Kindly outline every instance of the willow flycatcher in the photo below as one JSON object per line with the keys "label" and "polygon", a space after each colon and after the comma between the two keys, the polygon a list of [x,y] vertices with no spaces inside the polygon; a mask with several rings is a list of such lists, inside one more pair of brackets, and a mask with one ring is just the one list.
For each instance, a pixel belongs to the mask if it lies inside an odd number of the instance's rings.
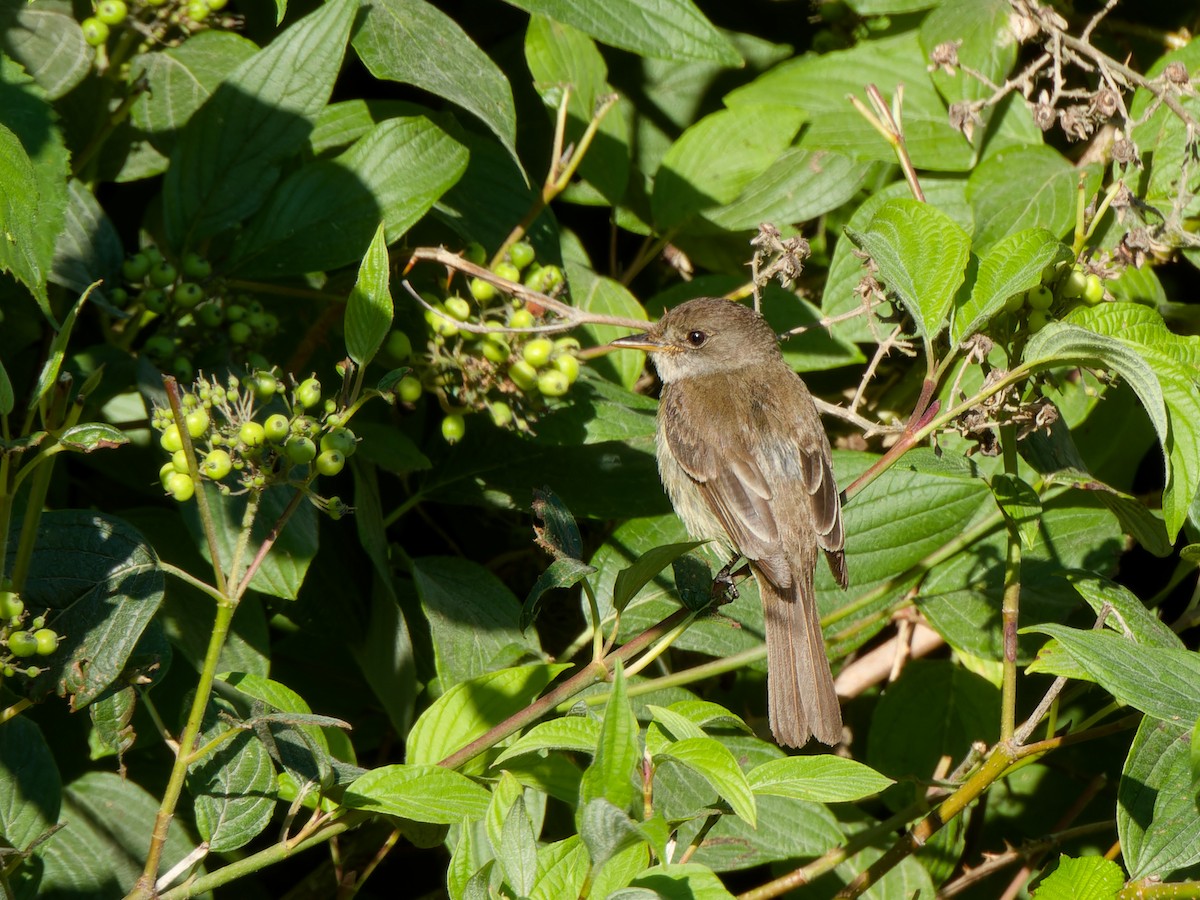
{"label": "willow flycatcher", "polygon": [[661,479],[677,514],[692,537],[717,540],[747,561],[758,583],[763,604],[768,667],[768,708],[771,731],[779,743],[799,748],[812,736],[829,745],[841,740],[841,715],[816,609],[813,581],[818,549],[823,550],[838,583],[845,589],[847,580],[840,498],[832,471],[830,446],[808,388],[782,358],[774,331],[756,311],[725,299],[699,298],[672,308],[648,332],[617,339],[612,346],[648,351],[663,384],[657,420],[657,458]]}

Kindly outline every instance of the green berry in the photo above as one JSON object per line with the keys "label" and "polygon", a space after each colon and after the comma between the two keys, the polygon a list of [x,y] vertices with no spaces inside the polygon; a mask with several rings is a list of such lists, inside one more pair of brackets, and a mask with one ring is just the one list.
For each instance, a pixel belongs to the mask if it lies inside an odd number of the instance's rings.
{"label": "green berry", "polygon": [[576,338],[569,336],[565,336],[554,341],[554,348],[556,353],[576,353],[581,347],[580,342]]}
{"label": "green berry", "polygon": [[143,353],[153,359],[163,359],[174,354],[175,350],[175,344],[172,339],[163,335],[154,335],[147,340],[143,347]]}
{"label": "green berry", "polygon": [[346,457],[352,456],[357,447],[356,435],[349,428],[341,427],[336,427],[321,437],[320,450],[325,451],[335,450]]}
{"label": "green berry", "polygon": [[195,253],[189,253],[184,256],[181,264],[183,272],[187,277],[199,279],[203,279],[209,277],[212,273],[212,265],[207,259]]}
{"label": "green berry", "polygon": [[1069,273],[1060,286],[1060,291],[1063,297],[1067,299],[1075,299],[1082,296],[1085,288],[1087,279],[1086,274],[1080,267],[1074,267]]}
{"label": "green berry", "polygon": [[1053,293],[1044,285],[1039,285],[1028,292],[1027,302],[1031,309],[1036,310],[1047,310],[1052,306],[1054,299]]}
{"label": "green berry", "polygon": [[292,433],[314,438],[321,430],[320,425],[314,417],[305,415],[296,417],[291,426]]}
{"label": "green berry", "polygon": [[125,289],[119,288],[113,288],[108,291],[108,296],[111,303],[118,308],[123,308],[128,304],[129,298],[129,294]]}
{"label": "green berry", "polygon": [[308,408],[316,405],[321,399],[321,386],[319,381],[314,378],[308,378],[297,386],[295,393],[296,402],[304,408]]}
{"label": "green berry", "polygon": [[218,11],[224,8],[226,5],[227,0],[204,0],[211,11]]}
{"label": "green berry", "polygon": [[244,305],[240,303],[232,303],[227,306],[225,312],[225,318],[230,322],[237,322],[243,319],[246,315],[246,309]]}
{"label": "green berry", "polygon": [[420,380],[415,377],[409,375],[403,377],[397,385],[397,394],[402,401],[408,403],[413,403],[420,398],[423,390]]}
{"label": "green berry", "polygon": [[488,360],[496,364],[502,364],[508,361],[511,353],[508,343],[499,335],[487,335],[481,345],[482,355]]}
{"label": "green berry", "polygon": [[405,361],[412,356],[412,346],[411,341],[405,332],[398,330],[392,330],[389,334],[385,346],[387,354],[397,361]]}
{"label": "green berry", "polygon": [[531,244],[524,241],[515,243],[511,246],[508,252],[509,260],[520,270],[524,269],[535,260],[535,251]]}
{"label": "green berry", "polygon": [[458,414],[449,414],[443,418],[441,425],[442,437],[451,445],[455,444],[462,439],[465,434],[465,420],[463,416]]}
{"label": "green berry", "polygon": [[265,442],[266,436],[265,430],[263,426],[256,422],[251,421],[243,424],[239,431],[239,440],[248,447],[259,447]]}
{"label": "green berry", "polygon": [[525,282],[526,286],[541,293],[548,293],[563,283],[564,278],[562,271],[558,266],[548,265],[532,271],[527,275]]}
{"label": "green berry", "polygon": [[24,604],[19,595],[9,590],[0,592],[0,619],[9,620],[21,616],[24,610]]}
{"label": "green berry", "polygon": [[143,253],[136,253],[125,260],[122,266],[122,274],[128,281],[135,282],[145,278],[149,272],[152,264],[147,255]]}
{"label": "green berry", "polygon": [[123,0],[100,0],[96,7],[96,18],[108,25],[117,25],[124,21],[128,12],[126,4]]}
{"label": "green berry", "polygon": [[1099,275],[1095,273],[1089,273],[1086,277],[1083,295],[1083,299],[1086,304],[1092,306],[1097,305],[1103,301],[1104,297],[1104,289],[1103,282]]}
{"label": "green berry", "polygon": [[1035,333],[1041,330],[1052,320],[1048,312],[1041,310],[1032,310],[1028,317],[1028,326],[1030,333]]}
{"label": "green berry", "polygon": [[191,499],[195,491],[195,486],[189,474],[175,472],[166,478],[166,491],[178,502],[186,502]]}
{"label": "green berry", "polygon": [[181,473],[186,473],[189,471],[188,456],[185,450],[177,450],[172,455],[171,462],[172,470]]}
{"label": "green berry", "polygon": [[573,384],[577,380],[580,370],[580,364],[576,357],[568,354],[564,354],[557,357],[553,360],[553,367],[565,375],[569,384]]}
{"label": "green berry", "polygon": [[58,645],[59,637],[57,633],[51,629],[47,628],[40,628],[32,634],[36,642],[36,651],[38,655],[44,656],[48,656],[52,654],[56,651]]}
{"label": "green berry", "polygon": [[201,470],[204,475],[213,480],[220,480],[226,477],[232,469],[232,460],[229,453],[222,449],[214,449],[207,454],[201,466]]}
{"label": "green berry", "polygon": [[470,280],[468,284],[468,288],[473,297],[481,303],[485,303],[495,298],[497,291],[494,285],[480,278],[476,277]]}
{"label": "green berry", "polygon": [[561,397],[568,392],[570,385],[567,375],[555,368],[550,368],[538,375],[537,384],[539,392],[548,397]]}
{"label": "green berry", "polygon": [[169,424],[160,437],[160,446],[169,453],[174,453],[183,449],[183,445],[179,430],[176,424],[173,422]]}
{"label": "green berry", "polygon": [[290,423],[287,417],[279,413],[268,416],[264,424],[264,430],[266,439],[272,443],[277,443],[281,442],[287,438],[291,432]]}
{"label": "green berry", "polygon": [[478,242],[472,242],[467,245],[463,252],[464,258],[473,263],[481,266],[485,264],[487,255],[485,248]]}
{"label": "green berry", "polygon": [[99,46],[105,43],[110,33],[109,26],[97,17],[87,17],[80,23],[86,43],[92,46]]}
{"label": "green berry", "polygon": [[203,0],[192,0],[187,5],[186,9],[188,18],[195,22],[202,22],[209,16],[210,8],[208,4]]}
{"label": "green berry", "polygon": [[520,272],[518,268],[510,262],[505,261],[497,264],[492,270],[497,276],[509,281],[516,282],[520,282]]}
{"label": "green berry", "polygon": [[162,261],[152,267],[149,273],[148,278],[150,284],[156,287],[165,287],[173,284],[178,275],[176,268],[168,262]]}
{"label": "green berry", "polygon": [[165,311],[167,307],[167,296],[163,290],[155,288],[151,288],[141,292],[139,296],[139,300],[147,310],[156,313],[161,313]]}
{"label": "green berry", "polygon": [[550,339],[542,337],[533,339],[526,343],[522,351],[523,359],[537,370],[543,367],[550,361],[553,350],[553,343]]}
{"label": "green berry", "polygon": [[519,329],[528,328],[534,326],[534,316],[526,309],[518,309],[513,311],[509,318],[508,324],[510,328]]}
{"label": "green berry", "polygon": [[204,289],[199,285],[193,282],[183,282],[175,288],[173,295],[175,302],[181,307],[185,309],[191,309],[197,306],[205,297]]}
{"label": "green berry", "polygon": [[271,336],[278,332],[279,326],[279,319],[275,314],[268,312],[262,315],[261,325],[258,329],[264,336]]}
{"label": "green berry", "polygon": [[160,483],[165,491],[167,488],[167,480],[169,476],[178,473],[172,461],[168,461],[160,467],[159,473]]}
{"label": "green berry", "polygon": [[10,633],[7,640],[9,650],[14,657],[27,657],[35,655],[38,650],[38,644],[36,638],[30,632],[21,630]]}
{"label": "green berry", "polygon": [[247,342],[253,334],[253,330],[249,324],[243,321],[234,321],[229,327],[228,335],[232,343],[237,344],[243,344]]}
{"label": "green berry", "polygon": [[528,391],[533,389],[537,383],[537,373],[534,367],[525,359],[515,361],[508,369],[508,376],[521,390]]}
{"label": "green berry", "polygon": [[463,298],[458,296],[454,296],[446,299],[443,305],[448,314],[458,321],[465,322],[470,318],[471,312],[470,304]]}
{"label": "green berry", "polygon": [[447,338],[458,334],[459,330],[456,323],[450,318],[446,318],[449,314],[441,304],[434,308],[438,311],[427,310],[425,314],[426,320],[434,334]]}
{"label": "green berry", "polygon": [[317,470],[320,475],[330,477],[334,476],[340,473],[344,467],[345,463],[345,456],[340,452],[332,449],[323,451],[317,456],[315,464]]}
{"label": "green berry", "polygon": [[196,313],[197,320],[203,325],[210,328],[215,328],[220,326],[224,320],[224,312],[220,304],[216,302],[211,302],[204,305],[199,308]]}
{"label": "green berry", "polygon": [[488,411],[494,424],[498,427],[506,427],[512,423],[514,416],[512,409],[509,405],[501,401],[493,401],[488,404]]}
{"label": "green berry", "polygon": [[1004,309],[1010,313],[1015,313],[1022,309],[1026,300],[1026,295],[1023,291],[1012,295],[1005,300]]}
{"label": "green berry", "polygon": [[299,435],[292,435],[285,443],[284,450],[289,460],[295,465],[304,465],[313,461],[317,454],[316,444],[310,438]]}
{"label": "green berry", "polygon": [[199,439],[206,433],[211,423],[208,412],[202,408],[198,408],[188,413],[185,418],[185,421],[189,435],[194,439]]}

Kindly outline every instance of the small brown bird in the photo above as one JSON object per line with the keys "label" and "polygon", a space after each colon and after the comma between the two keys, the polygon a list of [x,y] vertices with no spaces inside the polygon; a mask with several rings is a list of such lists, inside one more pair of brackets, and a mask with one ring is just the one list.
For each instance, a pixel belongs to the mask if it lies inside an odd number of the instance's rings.
{"label": "small brown bird", "polygon": [[756,311],[725,299],[699,298],[672,308],[648,332],[617,339],[612,346],[649,352],[663,384],[657,420],[657,461],[664,486],[687,531],[696,538],[718,540],[747,560],[759,585],[764,611],[768,665],[768,705],[771,730],[779,744],[800,748],[812,736],[831,746],[841,740],[841,716],[816,609],[813,580],[818,548],[824,551],[837,582],[845,589],[847,574],[839,493],[832,473],[830,445],[807,387],[781,356],[774,331]]}

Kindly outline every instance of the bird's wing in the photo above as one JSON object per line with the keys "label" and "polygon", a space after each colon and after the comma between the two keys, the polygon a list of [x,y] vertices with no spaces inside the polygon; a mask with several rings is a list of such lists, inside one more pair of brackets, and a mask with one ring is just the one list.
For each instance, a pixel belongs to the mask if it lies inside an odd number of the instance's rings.
{"label": "bird's wing", "polygon": [[774,494],[746,434],[734,426],[722,427],[722,423],[706,422],[704,416],[687,409],[686,393],[668,390],[663,397],[663,413],[673,424],[665,431],[667,443],[676,461],[696,484],[702,496],[736,550],[757,565],[771,581],[781,587],[789,587],[792,579],[791,569],[780,540],[778,523],[771,504]]}

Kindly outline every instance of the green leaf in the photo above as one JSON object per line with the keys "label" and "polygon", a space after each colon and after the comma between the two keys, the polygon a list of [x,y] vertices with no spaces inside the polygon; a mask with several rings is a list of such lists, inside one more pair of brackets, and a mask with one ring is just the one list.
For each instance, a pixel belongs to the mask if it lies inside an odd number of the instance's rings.
{"label": "green leaf", "polygon": [[1177,634],[1135,595],[1122,585],[1091,572],[1075,570],[1065,573],[1067,578],[1075,589],[1088,603],[1097,615],[1107,608],[1109,616],[1106,622],[1108,627],[1119,633],[1130,633],[1139,644],[1164,648],[1183,648],[1184,644]]}
{"label": "green leaf", "polygon": [[138,95],[130,110],[130,119],[160,153],[169,155],[173,151],[179,134],[226,77],[258,52],[258,47],[251,41],[234,32],[204,29],[179,45],[137,55],[131,65],[145,80],[147,89]]}
{"label": "green leaf", "polygon": [[586,811],[591,800],[604,799],[622,811],[630,807],[638,793],[633,781],[640,762],[640,751],[638,743],[638,724],[626,695],[626,687],[623,667],[618,659],[613,672],[612,690],[605,708],[600,734],[591,764],[585,771],[580,793],[580,807]]}
{"label": "green leaf", "polygon": [[362,260],[355,285],[348,296],[344,327],[348,355],[361,367],[365,367],[374,357],[390,329],[394,314],[393,302],[389,288],[389,264],[384,223],[381,222]]}
{"label": "green leaf", "polygon": [[515,890],[518,896],[527,896],[533,888],[537,873],[537,846],[532,823],[526,810],[523,798],[518,797],[507,815],[503,824],[497,859],[504,873],[506,882]]}
{"label": "green leaf", "polygon": [[970,238],[949,216],[926,203],[908,199],[897,199],[886,202],[879,210],[866,230],[862,232],[847,230],[849,237],[875,261],[885,289],[900,302],[915,321],[917,329],[927,342],[932,342],[944,328],[953,298],[963,281],[970,251]]}
{"label": "green leaf", "polygon": [[515,149],[516,117],[511,88],[505,74],[472,40],[454,20],[424,0],[371,0],[366,6],[367,14],[354,35],[353,46],[360,59],[375,78],[411,84],[458,105],[480,119],[502,143],[515,162],[520,163]]}
{"label": "green leaf", "polygon": [[772,795],[824,803],[855,801],[881,792],[895,782],[858,761],[830,755],[812,756],[785,757],[758,765],[747,773],[747,779],[750,787],[756,795]]}
{"label": "green leaf", "polygon": [[33,293],[48,314],[46,283],[51,261],[50,255],[39,253],[39,246],[44,243],[41,232],[37,227],[40,215],[41,199],[36,189],[37,177],[36,169],[17,134],[0,123],[0,230],[0,271],[10,272]]}
{"label": "green leaf", "polygon": [[0,832],[11,847],[22,850],[52,827],[58,820],[62,797],[61,778],[52,753],[39,727],[27,716],[16,716],[0,727]]}
{"label": "green leaf", "polygon": [[347,789],[342,803],[350,807],[433,824],[457,824],[465,818],[478,819],[485,813],[491,796],[486,789],[460,773],[437,765],[409,765],[395,764],[377,768],[355,780]]}
{"label": "green leaf", "polygon": [[598,719],[575,715],[571,715],[536,724],[501,753],[492,765],[499,766],[504,762],[522,754],[553,749],[592,754],[595,750],[600,736],[601,724]]}
{"label": "green leaf", "polygon": [[981,329],[1001,310],[1009,297],[1035,287],[1042,282],[1043,274],[1047,267],[1072,259],[1070,249],[1044,228],[1030,228],[1006,236],[996,243],[981,259],[970,297],[955,310],[950,337],[955,346]]}
{"label": "green leaf", "polygon": [[86,42],[77,20],[69,11],[32,7],[26,3],[8,2],[0,10],[0,32],[4,53],[20,64],[52,101],[65,95],[82,82],[92,68],[95,52]]}
{"label": "green leaf", "polygon": [[[310,503],[301,502],[291,514],[269,553],[262,561],[249,584],[251,589],[287,600],[296,600],[309,567],[318,550],[317,513]],[[209,507],[213,514],[218,551],[222,565],[229,566],[237,548],[245,510],[246,498],[223,495],[212,482],[205,481],[201,487],[206,491]],[[275,525],[292,500],[296,489],[284,484],[266,489],[261,500],[251,533],[250,546],[257,547]],[[185,522],[204,558],[211,563],[209,549],[195,504],[188,504],[183,510]]]}
{"label": "green leaf", "polygon": [[62,325],[55,334],[45,361],[40,371],[33,393],[34,403],[42,403],[47,399],[58,378],[74,326],[79,313],[95,286],[91,285],[71,308]]}
{"label": "green leaf", "polygon": [[[1167,215],[1169,210],[1183,198],[1194,196],[1198,181],[1197,175],[1188,162],[1190,138],[1187,125],[1172,111],[1164,106],[1151,90],[1139,86],[1129,104],[1130,120],[1138,123],[1131,131],[1130,138],[1135,142],[1146,170],[1138,175],[1138,196]],[[1161,78],[1165,69],[1173,63],[1181,63],[1189,73],[1200,63],[1200,50],[1194,42],[1189,42],[1181,48],[1159,56],[1145,72],[1147,78]],[[1177,101],[1193,117],[1200,111],[1195,98],[1188,94],[1181,94]],[[1186,185],[1180,178],[1187,173]]]}
{"label": "green leaf", "polygon": [[644,553],[631,565],[617,572],[613,585],[612,608],[619,612],[623,611],[628,604],[642,589],[648,583],[659,575],[674,561],[704,543],[704,541],[687,541],[657,547]]}
{"label": "green leaf", "polygon": [[[1077,184],[1080,172],[1057,152],[1046,146],[1016,148],[999,152],[980,163],[968,179],[967,192],[975,217],[974,250],[982,257],[1004,238],[1024,229],[1043,228],[1057,238],[1065,235],[1074,226]],[[1089,182],[1086,188],[1091,193],[1096,187],[1095,171],[1085,169]]]}
{"label": "green leaf", "polygon": [[[22,595],[28,609],[48,609],[47,623],[66,638],[55,654],[44,661],[45,670],[35,682],[35,693],[54,689],[60,696],[69,696],[73,710],[87,706],[118,678],[141,636],[163,600],[164,580],[156,555],[139,532],[120,519],[77,510],[43,511],[39,523],[36,549]],[[10,561],[19,530],[10,534]]]}
{"label": "green leaf", "polygon": [[587,850],[593,870],[599,870],[614,856],[634,845],[644,842],[646,837],[639,825],[622,809],[603,797],[596,797],[582,802],[582,807],[579,813],[579,837]]}
{"label": "green leaf", "polygon": [[694,215],[732,202],[760,175],[772,165],[789,145],[803,122],[803,115],[796,109],[776,104],[742,105],[712,113],[687,129],[666,154],[655,176],[651,203],[655,224],[663,231],[682,226]]}
{"label": "green leaf", "polygon": [[611,0],[600,5],[586,0],[508,0],[513,5],[532,13],[540,14],[578,29],[602,42],[646,57],[679,60],[695,59],[710,60],[734,67],[742,64],[741,57],[729,42],[703,15],[690,0]]}
{"label": "green leaf", "polygon": [[101,449],[111,449],[130,442],[125,432],[105,423],[93,422],[73,426],[62,433],[59,437],[59,442],[70,450],[88,453]]}
{"label": "green leaf", "polygon": [[536,664],[505,669],[455,684],[440,697],[420,716],[409,734],[406,744],[407,757],[410,764],[431,764],[442,760],[509,716],[529,705],[555,676],[570,666],[562,664]]}
{"label": "green leaf", "polygon": [[[935,68],[931,73],[932,82],[947,102],[982,100],[993,93],[989,85],[1003,83],[1015,61],[1019,44],[1010,37],[1012,8],[1006,0],[944,0],[937,4],[921,23],[920,36],[924,57],[928,58],[940,43],[954,41],[959,62],[983,77],[964,77],[961,70],[953,74]],[[984,128],[978,127],[973,141],[978,145],[983,144]]]}
{"label": "green leaf", "polygon": [[903,85],[902,123],[908,152],[917,169],[964,172],[975,166],[974,152],[962,134],[950,127],[945,105],[926,70],[926,56],[919,43],[917,30],[909,30],[875,39],[862,40],[852,49],[793,57],[724,97],[728,107],[763,103],[792,105],[804,113],[808,123],[803,145],[857,158],[895,164],[895,153],[881,135],[846,99],[849,94],[864,98],[864,85],[875,84],[890,105],[899,85]]}
{"label": "green leaf", "polygon": [[[574,304],[577,308],[595,313],[623,316],[636,319],[646,319],[645,311],[630,291],[618,282],[575,265],[567,261],[567,272]],[[628,390],[631,390],[644,369],[644,353],[633,350],[620,350],[607,354],[603,361],[591,363],[600,371],[609,366],[615,373],[615,380]],[[622,335],[629,333],[629,329],[612,326],[588,324],[582,329],[593,344],[602,346]]]}
{"label": "green leaf", "polygon": [[999,473],[992,478],[991,487],[995,499],[1006,519],[1017,531],[1026,549],[1033,549],[1036,544],[1042,509],[1040,498],[1035,490],[1018,476],[1006,473]]}
{"label": "green leaf", "polygon": [[62,231],[57,238],[49,280],[76,293],[83,293],[93,282],[105,280],[105,292],[116,285],[116,277],[124,257],[124,250],[120,237],[111,221],[90,190],[75,178],[68,183],[68,204]]}
{"label": "green leaf", "polygon": [[534,526],[537,544],[556,558],[564,557],[577,560],[582,556],[582,538],[577,524],[571,512],[558,496],[548,488],[534,489],[533,512],[541,523]]}
{"label": "green leaf", "polygon": [[[646,711],[650,713],[656,723],[667,730],[673,740],[682,740],[692,738],[706,738],[703,728],[688,717],[671,709],[647,703]],[[654,752],[666,746],[671,742],[664,736]]]}
{"label": "green leaf", "polygon": [[1124,874],[1119,865],[1100,856],[1077,858],[1060,855],[1057,866],[1040,884],[1037,890],[1038,900],[1112,900],[1125,883]]}
{"label": "green leaf", "polygon": [[168,243],[178,252],[243,220],[259,208],[276,181],[283,161],[297,152],[305,142],[320,109],[326,104],[341,66],[344,50],[358,7],[354,3],[325,4],[278,35],[272,43],[236,67],[192,117],[179,135],[163,185],[163,220]]}
{"label": "green leaf", "polygon": [[1190,768],[1192,723],[1171,724],[1146,717],[1140,724],[1123,769],[1117,797],[1117,826],[1124,860],[1131,881],[1150,877],[1173,882],[1180,875],[1194,877],[1194,872],[1184,872],[1200,863],[1200,819],[1197,815]]}
{"label": "green leaf", "polygon": [[[253,276],[279,276],[334,269],[360,259],[381,220],[386,227],[387,242],[398,241],[462,175],[467,165],[467,150],[424,116],[386,120],[335,159],[314,161],[291,174],[272,193],[263,209],[249,222],[244,239],[238,243],[232,263],[239,272]],[[330,220],[339,222],[339,228],[331,234]]]}
{"label": "green leaf", "polygon": [[692,737],[670,743],[656,754],[655,759],[666,758],[675,760],[698,774],[716,790],[719,797],[728,803],[736,815],[753,828],[757,822],[757,810],[751,787],[731,752],[716,739],[707,737]]}
{"label": "green leaf", "polygon": [[515,652],[528,657],[541,655],[537,635],[524,635],[520,627],[521,608],[518,600],[499,579],[482,566],[468,560],[448,557],[424,557],[412,561],[413,581],[429,626],[438,677],[443,687],[454,685],[493,669]]}
{"label": "green leaf", "polygon": [[[65,790],[59,821],[68,824],[36,852],[44,867],[37,895],[48,898],[111,896],[136,883],[142,871],[147,836],[153,831],[160,802],[136,783],[111,772],[90,772],[73,781]],[[178,816],[170,822],[162,862],[163,871],[169,870],[194,851],[196,843]],[[203,866],[193,871],[203,875]]]}
{"label": "green leaf", "polygon": [[[652,896],[666,900],[733,900],[733,895],[728,891],[714,872],[704,865],[697,863],[659,865],[631,881],[632,887],[643,888],[652,892]],[[620,898],[621,893],[613,897]]]}
{"label": "green leaf", "polygon": [[[1100,685],[1121,703],[1134,707],[1157,719],[1173,724],[1192,723],[1200,716],[1200,658],[1193,652],[1182,649],[1140,645],[1125,637],[1110,631],[1082,631],[1057,624],[1041,624],[1026,629],[1055,637],[1074,665],[1069,674],[1073,677],[1083,677]],[[1041,665],[1038,670],[1058,674],[1058,665]]]}
{"label": "green leaf", "polygon": [[[267,749],[251,732],[243,731],[224,743],[214,752],[189,766],[188,789],[195,799],[196,826],[202,839],[208,842],[215,852],[228,852],[241,848],[258,836],[269,825],[275,806],[275,769]],[[215,719],[200,738],[201,746],[230,729],[231,724]]]}
{"label": "green leaf", "polygon": [[568,557],[564,557],[552,561],[535,582],[521,607],[518,626],[523,633],[533,624],[540,610],[541,600],[545,593],[551,590],[571,587],[596,571],[595,568],[579,560]]}
{"label": "green leaf", "polygon": [[11,382],[7,372],[3,365],[2,359],[0,361],[0,416],[6,416],[11,413],[15,405],[15,398]]}

